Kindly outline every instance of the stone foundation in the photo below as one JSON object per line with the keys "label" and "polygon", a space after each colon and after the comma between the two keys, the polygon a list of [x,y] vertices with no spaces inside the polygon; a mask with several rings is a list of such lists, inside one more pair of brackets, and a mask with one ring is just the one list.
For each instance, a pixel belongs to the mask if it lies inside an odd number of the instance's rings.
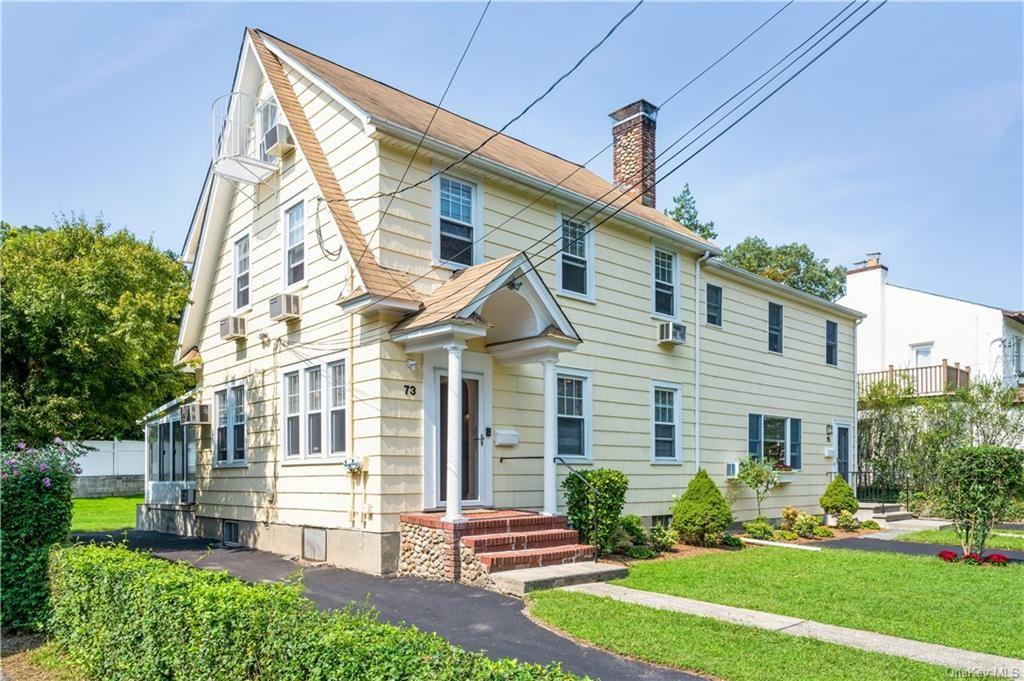
{"label": "stone foundation", "polygon": [[401,522],[400,527],[401,537],[398,574],[437,580],[458,582],[478,587],[494,589],[493,581],[471,549],[461,545],[461,533],[458,528],[430,527],[412,522]]}

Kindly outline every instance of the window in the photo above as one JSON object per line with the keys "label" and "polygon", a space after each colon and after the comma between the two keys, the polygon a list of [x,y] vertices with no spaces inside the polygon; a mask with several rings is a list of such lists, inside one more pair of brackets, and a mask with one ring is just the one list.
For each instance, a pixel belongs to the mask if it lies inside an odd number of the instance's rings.
{"label": "window", "polygon": [[769,303],[768,334],[768,348],[770,352],[783,353],[783,306],[775,303]]}
{"label": "window", "polygon": [[653,261],[654,287],[654,313],[674,318],[676,313],[675,274],[675,255],[655,248]]}
{"label": "window", "polygon": [[575,293],[584,296],[592,295],[590,280],[592,268],[590,261],[592,254],[592,247],[590,237],[590,228],[588,223],[574,220],[563,216],[561,220],[561,250],[559,254],[559,281],[558,286],[561,291]]}
{"label": "window", "polygon": [[235,301],[235,310],[242,309],[249,306],[250,298],[250,239],[248,234],[236,241],[234,247],[235,277],[234,281]]}
{"label": "window", "polygon": [[240,384],[215,391],[214,396],[216,419],[215,444],[215,462],[222,465],[234,463],[244,463],[246,456],[246,432],[245,387]]}
{"label": "window", "polygon": [[654,461],[681,461],[681,431],[680,416],[681,412],[680,397],[680,389],[678,385],[659,382],[654,382],[652,388],[652,456]]}
{"label": "window", "polygon": [[260,136],[259,140],[260,152],[260,157],[263,161],[272,162],[277,160],[268,154],[264,143],[266,133],[272,128],[277,125],[278,113],[276,104],[272,99],[263,104],[259,109],[258,114],[260,129]]}
{"label": "window", "polygon": [[439,259],[444,262],[468,266],[474,263],[474,185],[441,175],[439,186],[440,210]]}
{"label": "window", "polygon": [[591,407],[590,402],[590,378],[588,373],[567,370],[560,370],[557,376],[558,451],[559,456],[567,457],[588,458],[590,446],[589,428]]}
{"label": "window", "polygon": [[748,453],[751,458],[764,462],[777,469],[788,467],[798,470],[802,467],[802,419],[754,414],[749,414],[748,419]]}
{"label": "window", "polygon": [[722,318],[722,287],[708,283],[706,290],[706,323],[721,327],[723,323]]}
{"label": "window", "polygon": [[305,277],[305,254],[304,203],[301,201],[286,210],[284,219],[285,227],[285,271],[286,285],[291,286],[303,281]]}
{"label": "window", "polygon": [[838,326],[836,322],[832,321],[826,321],[825,325],[826,363],[832,366],[838,366]]}
{"label": "window", "polygon": [[194,479],[194,433],[195,427],[183,426],[177,418],[164,417],[161,421],[148,423],[147,430],[150,481],[185,481]]}
{"label": "window", "polygon": [[330,453],[343,453],[346,449],[346,407],[345,384],[344,378],[345,374],[345,362],[334,362],[328,366],[329,371],[330,419]]}
{"label": "window", "polygon": [[931,343],[922,345],[912,346],[913,359],[915,367],[922,367],[931,365],[931,358],[933,345]]}
{"label": "window", "polygon": [[312,360],[292,369],[286,369],[282,376],[283,451],[285,459],[315,459],[327,454],[343,454],[346,450],[346,410],[345,361],[336,358]]}
{"label": "window", "polygon": [[1013,366],[1018,375],[1024,375],[1024,338],[1018,336],[1014,336],[1012,341],[1013,345]]}

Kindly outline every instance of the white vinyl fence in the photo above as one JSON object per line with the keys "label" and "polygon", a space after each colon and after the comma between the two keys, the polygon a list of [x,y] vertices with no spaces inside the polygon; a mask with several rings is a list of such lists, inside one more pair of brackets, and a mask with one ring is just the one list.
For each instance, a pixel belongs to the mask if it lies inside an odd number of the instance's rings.
{"label": "white vinyl fence", "polygon": [[144,489],[145,459],[145,446],[142,440],[113,440],[111,441],[83,441],[81,444],[91,449],[77,459],[83,471],[76,481],[75,497],[102,497],[107,496],[141,494]]}

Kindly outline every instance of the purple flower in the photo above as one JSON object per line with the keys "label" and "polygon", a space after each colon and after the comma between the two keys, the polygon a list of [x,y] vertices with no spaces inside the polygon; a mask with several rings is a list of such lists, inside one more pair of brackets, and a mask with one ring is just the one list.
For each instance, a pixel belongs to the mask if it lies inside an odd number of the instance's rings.
{"label": "purple flower", "polygon": [[8,476],[7,475],[6,473],[0,473],[0,479],[5,480],[6,480]]}
{"label": "purple flower", "polygon": [[20,450],[25,450],[26,448],[26,443],[24,442],[19,442],[16,447]]}
{"label": "purple flower", "polygon": [[16,469],[15,469],[12,474],[14,478],[20,477],[20,470]]}
{"label": "purple flower", "polygon": [[55,437],[54,442],[55,445],[59,446],[63,445],[63,440],[59,437]]}
{"label": "purple flower", "polygon": [[74,470],[77,475],[81,475],[83,471],[83,470],[80,466],[76,466]]}
{"label": "purple flower", "polygon": [[46,472],[49,470],[49,466],[45,463],[40,463],[37,469],[41,472]]}
{"label": "purple flower", "polygon": [[34,448],[29,448],[27,451],[28,454],[35,453],[37,450]]}
{"label": "purple flower", "polygon": [[42,482],[44,487],[48,489],[51,485],[51,482],[49,477],[44,477]]}

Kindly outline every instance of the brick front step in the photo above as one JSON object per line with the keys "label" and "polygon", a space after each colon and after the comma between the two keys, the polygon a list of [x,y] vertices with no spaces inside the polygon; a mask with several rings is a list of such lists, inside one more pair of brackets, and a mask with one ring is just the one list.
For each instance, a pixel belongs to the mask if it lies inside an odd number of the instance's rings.
{"label": "brick front step", "polygon": [[536,532],[551,530],[566,530],[567,522],[565,516],[548,516],[536,514],[527,515],[491,518],[468,518],[468,525],[462,529],[462,537],[497,534]]}
{"label": "brick front step", "polygon": [[533,549],[477,553],[476,557],[488,573],[524,568],[573,563],[592,559],[594,554],[594,547],[590,545],[576,544]]}
{"label": "brick front step", "polygon": [[492,553],[496,552],[520,550],[569,545],[574,545],[579,543],[578,531],[567,529],[548,529],[544,530],[473,535],[467,536],[462,539],[462,544],[477,553],[486,552]]}

